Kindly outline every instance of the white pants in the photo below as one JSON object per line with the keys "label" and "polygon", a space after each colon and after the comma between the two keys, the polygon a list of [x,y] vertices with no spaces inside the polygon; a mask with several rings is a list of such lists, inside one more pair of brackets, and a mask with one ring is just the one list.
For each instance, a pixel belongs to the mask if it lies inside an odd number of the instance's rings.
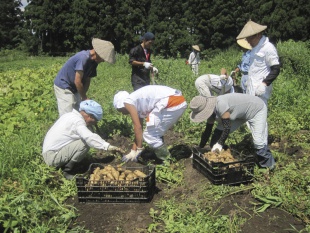
{"label": "white pants", "polygon": [[197,64],[193,64],[195,65],[191,65],[192,71],[195,75],[198,75],[198,69],[199,65]]}
{"label": "white pants", "polygon": [[63,166],[69,162],[70,161],[80,162],[85,156],[89,149],[89,148],[85,142],[80,139],[73,142],[65,146],[58,151],[48,151],[42,154],[45,162],[47,165],[59,168]]}
{"label": "white pants", "polygon": [[66,113],[71,112],[72,112],[73,109],[79,110],[79,106],[81,101],[81,98],[78,92],[74,94],[69,90],[60,88],[55,85],[54,86],[54,90],[57,101],[58,107],[59,117]]}
{"label": "white pants", "polygon": [[[268,135],[267,114],[267,107],[265,104],[264,106],[255,116],[255,117],[247,121],[245,120],[237,120],[231,121],[231,128],[230,133],[234,132],[237,129],[243,124],[247,122],[251,131],[253,140],[254,147],[257,149],[261,149],[262,148],[268,144]],[[223,127],[221,122],[220,121],[217,127],[219,130],[223,130]]]}
{"label": "white pants", "polygon": [[187,105],[177,110],[173,111],[169,111],[169,109],[164,109],[160,112],[152,113],[149,115],[153,114],[153,116],[149,116],[149,118],[154,118],[151,120],[154,120],[154,124],[149,126],[147,125],[143,133],[143,137],[146,143],[148,143],[150,147],[155,148],[155,149],[163,145],[163,141],[162,138],[167,131],[177,122],[187,108]]}
{"label": "white pants", "polygon": [[206,76],[202,76],[198,77],[195,81],[195,86],[201,96],[207,97],[211,97],[212,95],[211,90],[211,86],[209,78],[208,77],[208,81],[205,77]]}

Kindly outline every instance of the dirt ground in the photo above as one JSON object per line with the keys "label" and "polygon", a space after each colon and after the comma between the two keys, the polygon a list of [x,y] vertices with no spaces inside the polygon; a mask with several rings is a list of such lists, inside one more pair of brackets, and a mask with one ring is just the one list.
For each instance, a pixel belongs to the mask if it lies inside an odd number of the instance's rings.
{"label": "dirt ground", "polygon": [[[147,229],[152,220],[149,214],[150,208],[155,208],[155,203],[162,198],[168,199],[174,197],[178,200],[178,197],[195,198],[199,197],[200,187],[209,183],[208,179],[196,170],[192,168],[192,158],[184,158],[185,171],[184,183],[182,187],[178,187],[173,189],[169,188],[163,183],[156,183],[156,193],[150,203],[127,203],[123,204],[101,203],[79,203],[77,196],[69,199],[67,203],[74,206],[78,211],[79,215],[72,224],[72,227],[77,226],[82,226],[86,229],[96,233],[107,233],[122,232],[126,233],[141,232],[147,232]],[[304,228],[304,224],[293,216],[283,210],[270,208],[258,215],[253,212],[253,200],[249,193],[241,193],[229,196],[223,199],[219,202],[214,202],[214,208],[218,210],[220,214],[231,215],[236,213],[240,216],[247,219],[246,223],[242,227],[242,232],[246,233],[250,232],[252,233],[271,232],[275,233],[290,232],[295,232]],[[109,164],[117,163],[113,157],[108,157],[98,153],[94,159],[85,161],[84,166],[84,171],[91,162],[97,162]],[[175,134],[170,132],[165,138],[165,142],[182,145],[182,134]],[[120,137],[110,140],[121,146],[129,148],[130,140],[124,137]],[[297,150],[300,148],[294,148]]]}

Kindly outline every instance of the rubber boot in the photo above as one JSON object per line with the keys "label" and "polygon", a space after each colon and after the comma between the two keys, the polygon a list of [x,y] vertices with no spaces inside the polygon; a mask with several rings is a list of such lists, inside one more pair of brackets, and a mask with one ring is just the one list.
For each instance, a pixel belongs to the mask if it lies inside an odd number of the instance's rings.
{"label": "rubber boot", "polygon": [[76,175],[73,172],[73,170],[74,166],[78,163],[75,161],[71,161],[73,160],[69,161],[64,167],[63,170],[63,174],[66,179],[69,180],[74,179],[72,178]]}
{"label": "rubber boot", "polygon": [[155,151],[156,157],[162,160],[166,160],[171,156],[169,151],[166,145],[164,143],[163,145],[155,149]]}
{"label": "rubber boot", "polygon": [[218,129],[215,129],[212,136],[210,144],[211,149],[213,146],[213,145],[217,143],[221,136],[223,131]]}

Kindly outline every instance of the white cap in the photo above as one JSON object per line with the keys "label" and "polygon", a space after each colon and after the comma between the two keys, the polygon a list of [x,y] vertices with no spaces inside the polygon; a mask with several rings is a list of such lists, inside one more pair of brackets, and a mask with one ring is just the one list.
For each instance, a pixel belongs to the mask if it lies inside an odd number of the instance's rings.
{"label": "white cap", "polygon": [[124,103],[125,99],[129,96],[129,93],[126,91],[119,91],[116,95],[115,93],[113,104],[116,109],[119,109],[124,107]]}

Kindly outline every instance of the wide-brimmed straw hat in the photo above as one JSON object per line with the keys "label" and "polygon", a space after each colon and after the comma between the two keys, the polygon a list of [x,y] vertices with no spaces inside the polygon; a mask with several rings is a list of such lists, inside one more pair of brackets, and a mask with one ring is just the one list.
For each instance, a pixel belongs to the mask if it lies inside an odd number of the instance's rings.
{"label": "wide-brimmed straw hat", "polygon": [[206,120],[211,116],[214,111],[216,103],[216,97],[208,97],[208,98],[201,96],[197,96],[193,98],[190,103],[190,109],[193,111],[190,113],[190,117],[191,121],[196,122],[198,123]]}
{"label": "wide-brimmed straw hat", "polygon": [[103,40],[97,38],[93,38],[92,43],[94,49],[97,54],[105,61],[111,64],[114,64],[115,62],[115,53],[114,46],[111,42]]}
{"label": "wide-brimmed straw hat", "polygon": [[192,48],[197,51],[200,51],[200,49],[198,45],[192,45]]}
{"label": "wide-brimmed straw hat", "polygon": [[268,27],[265,25],[261,25],[254,22],[250,20],[245,24],[245,25],[240,33],[236,38],[237,39],[241,39],[246,38],[261,32],[265,30]]}
{"label": "wide-brimmed straw hat", "polygon": [[247,40],[243,38],[244,39],[238,39],[237,41],[238,45],[245,49],[250,50],[252,49],[252,47],[248,42]]}

